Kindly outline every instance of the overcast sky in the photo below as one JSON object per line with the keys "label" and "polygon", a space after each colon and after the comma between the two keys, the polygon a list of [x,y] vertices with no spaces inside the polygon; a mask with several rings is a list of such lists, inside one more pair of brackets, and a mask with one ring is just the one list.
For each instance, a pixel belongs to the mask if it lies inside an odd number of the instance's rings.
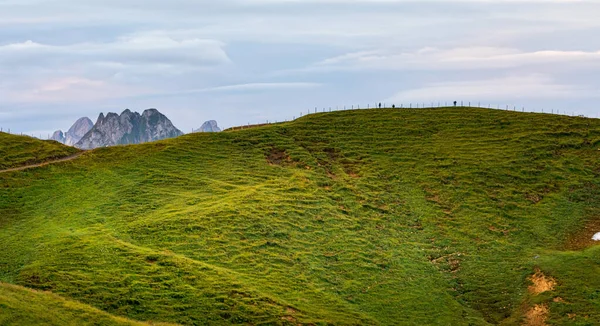
{"label": "overcast sky", "polygon": [[121,112],[127,108],[138,112],[155,107],[165,114],[185,133],[197,128],[206,120],[216,119],[222,127],[288,119],[314,108],[365,106],[380,102],[399,104],[462,101],[485,106],[515,106],[529,110],[557,110],[596,117],[600,109],[600,1],[556,0],[418,0],[136,0],[0,0],[0,127],[14,131],[46,135],[57,129],[67,130],[77,118],[88,116],[95,122],[100,112]]}

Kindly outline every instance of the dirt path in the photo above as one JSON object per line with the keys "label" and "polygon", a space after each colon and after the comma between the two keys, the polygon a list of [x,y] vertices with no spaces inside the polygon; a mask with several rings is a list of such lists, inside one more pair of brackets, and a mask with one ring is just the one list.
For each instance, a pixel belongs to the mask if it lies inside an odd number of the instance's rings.
{"label": "dirt path", "polygon": [[4,173],[11,172],[20,171],[32,168],[40,167],[52,164],[68,161],[76,159],[84,153],[84,151],[78,153],[59,159],[45,162],[36,164],[19,167],[6,169],[4,170],[0,170],[0,173]]}

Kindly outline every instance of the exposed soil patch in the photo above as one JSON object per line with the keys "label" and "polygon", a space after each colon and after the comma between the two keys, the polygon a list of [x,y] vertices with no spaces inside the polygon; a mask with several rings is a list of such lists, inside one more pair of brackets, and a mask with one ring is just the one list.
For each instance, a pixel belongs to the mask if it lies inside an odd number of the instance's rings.
{"label": "exposed soil patch", "polygon": [[570,236],[565,245],[566,249],[571,250],[581,250],[590,247],[594,245],[600,245],[600,241],[596,241],[592,240],[592,239],[596,233],[600,232],[600,218],[596,218],[588,222],[583,229],[576,233]]}
{"label": "exposed soil patch", "polygon": [[300,325],[297,320],[297,319],[291,316],[284,316],[280,318],[285,321],[286,321],[290,324],[296,325]]}
{"label": "exposed soil patch", "polygon": [[351,170],[346,170],[347,175],[353,178],[359,178],[359,175],[355,172]]}
{"label": "exposed soil patch", "polygon": [[269,152],[266,157],[267,160],[270,165],[279,165],[288,164],[292,162],[291,158],[284,149],[272,148]]}
{"label": "exposed soil patch", "polygon": [[507,236],[509,235],[511,231],[510,230],[500,229],[493,226],[490,226],[488,229],[493,232],[496,233],[502,233],[503,235]]}
{"label": "exposed soil patch", "polygon": [[525,198],[535,204],[539,203],[543,198],[544,197],[538,194],[528,194],[524,197],[527,197]]}
{"label": "exposed soil patch", "polygon": [[543,326],[547,325],[546,322],[549,313],[549,309],[547,305],[536,305],[528,310],[525,316],[525,321],[524,325],[529,326]]}
{"label": "exposed soil patch", "polygon": [[535,274],[530,278],[532,285],[528,287],[529,292],[535,295],[554,290],[556,285],[556,281],[552,278],[545,275],[538,269],[537,269]]}
{"label": "exposed soil patch", "polygon": [[429,258],[430,262],[437,266],[441,270],[443,270],[451,273],[455,273],[459,271],[461,262],[458,257],[460,257],[462,253],[453,253],[451,254],[435,258],[431,256],[427,258]]}

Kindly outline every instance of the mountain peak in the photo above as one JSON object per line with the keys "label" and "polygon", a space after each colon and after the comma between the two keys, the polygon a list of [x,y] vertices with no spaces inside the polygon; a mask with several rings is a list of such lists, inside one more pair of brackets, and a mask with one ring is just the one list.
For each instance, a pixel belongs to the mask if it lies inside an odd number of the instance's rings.
{"label": "mountain peak", "polygon": [[56,130],[58,131],[55,131],[50,139],[64,144],[65,143],[65,139],[64,134],[61,130]]}
{"label": "mountain peak", "polygon": [[77,120],[70,128],[66,133],[63,133],[62,130],[59,130],[54,133],[51,139],[55,140],[69,146],[74,146],[88,131],[92,129],[93,125],[92,121],[88,117],[84,117]]}
{"label": "mountain peak", "polygon": [[193,131],[196,132],[220,132],[221,130],[218,126],[217,121],[213,120],[208,120],[210,121],[206,121],[200,128],[200,129]]}
{"label": "mountain peak", "polygon": [[145,116],[148,115],[160,114],[160,113],[157,109],[153,108],[149,109],[146,110],[141,114]]}

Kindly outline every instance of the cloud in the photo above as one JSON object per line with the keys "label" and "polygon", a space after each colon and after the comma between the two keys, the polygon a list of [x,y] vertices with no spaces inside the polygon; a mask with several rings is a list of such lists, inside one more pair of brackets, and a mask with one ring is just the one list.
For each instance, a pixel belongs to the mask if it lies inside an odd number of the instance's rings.
{"label": "cloud", "polygon": [[432,83],[421,87],[401,91],[386,99],[386,103],[399,103],[420,102],[466,100],[464,101],[504,100],[545,99],[557,99],[589,97],[599,97],[594,89],[586,86],[578,86],[560,83],[548,76],[539,74],[531,74],[529,75],[514,75],[488,79]]}
{"label": "cloud", "polygon": [[591,66],[600,67],[600,52],[544,50],[529,52],[524,52],[517,49],[488,47],[469,47],[465,48],[440,49],[434,48],[424,48],[414,52],[407,52],[388,50],[363,51],[350,53],[321,61],[308,68],[308,70],[435,70],[460,70],[499,69],[514,68],[523,66],[540,65],[569,64],[576,66],[582,66],[587,69]]}
{"label": "cloud", "polygon": [[14,103],[36,103],[40,104],[59,103],[85,103],[91,101],[98,101],[112,98],[127,97],[134,95],[149,94],[153,90],[127,85],[121,85],[100,80],[95,80],[72,76],[74,77],[56,78],[40,81],[32,85],[19,89],[4,91],[3,95],[5,102]]}
{"label": "cloud", "polygon": [[25,131],[64,128],[82,115],[95,116],[101,111],[157,107],[182,129],[197,128],[207,118],[217,117],[222,125],[232,125],[270,119],[290,118],[307,109],[348,104],[364,104],[396,94],[400,99],[462,96],[531,99],[530,106],[541,105],[550,98],[559,105],[572,105],[571,96],[591,96],[589,89],[600,89],[599,45],[594,39],[600,31],[600,1],[552,0],[299,0],[85,0],[0,0],[0,124]]}
{"label": "cloud", "polygon": [[182,39],[176,39],[160,33],[142,33],[123,36],[111,43],[84,43],[65,45],[55,45],[41,44],[30,40],[20,43],[8,44],[0,47],[0,61],[9,68],[13,65],[26,65],[44,66],[48,64],[59,64],[70,65],[78,63],[104,62],[126,64],[162,64],[196,66],[224,64],[229,62],[229,58],[223,49],[224,44],[214,40],[194,38]]}
{"label": "cloud", "polygon": [[172,36],[165,32],[143,32],[121,36],[113,41],[105,43],[90,42],[61,45],[44,44],[29,40],[0,46],[0,76],[4,80],[0,85],[0,92],[5,102],[33,102],[40,103],[46,101],[57,102],[96,101],[102,99],[135,96],[165,88],[158,79],[148,79],[148,76],[160,76],[163,81],[169,80],[171,76],[212,71],[218,71],[231,63],[222,42],[190,36],[184,38]]}
{"label": "cloud", "polygon": [[155,98],[166,97],[186,96],[189,95],[209,93],[247,93],[266,92],[278,90],[280,91],[287,90],[297,90],[317,88],[323,85],[319,83],[303,82],[272,82],[268,83],[264,82],[262,83],[252,83],[236,84],[212,87],[192,89],[186,89],[169,92],[155,92],[141,95]]}
{"label": "cloud", "polygon": [[318,83],[300,82],[289,82],[285,83],[249,83],[245,84],[231,85],[208,88],[199,91],[205,92],[240,91],[251,91],[270,90],[287,89],[310,88],[314,88],[322,85]]}

